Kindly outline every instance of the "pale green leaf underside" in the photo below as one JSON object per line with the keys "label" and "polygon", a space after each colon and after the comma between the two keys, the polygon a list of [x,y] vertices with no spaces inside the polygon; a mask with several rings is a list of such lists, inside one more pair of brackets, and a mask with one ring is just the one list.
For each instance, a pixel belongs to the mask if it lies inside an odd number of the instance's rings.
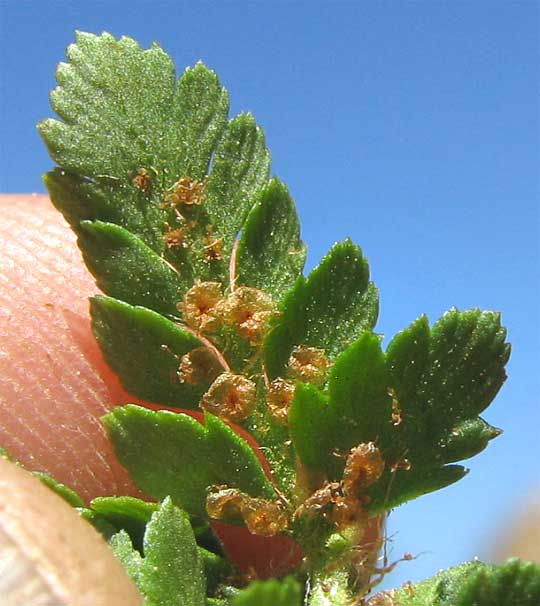
{"label": "pale green leaf underside", "polygon": [[139,586],[140,571],[143,561],[143,560],[139,552],[134,548],[129,535],[125,530],[121,530],[110,538],[109,543],[114,554],[119,559],[130,578]]}
{"label": "pale green leaf underside", "polygon": [[166,498],[158,511],[153,514],[145,533],[143,546],[144,562],[140,572],[140,586],[148,605],[164,606],[180,604],[188,604],[192,606],[204,606],[206,598],[206,586],[201,559],[189,520],[186,514],[173,505],[170,498]]}
{"label": "pale green leaf underside", "polygon": [[195,179],[205,177],[210,155],[225,126],[228,109],[228,94],[220,86],[216,75],[201,64],[187,70],[183,78],[177,85],[174,66],[170,58],[157,44],[143,51],[134,40],[124,36],[118,40],[106,32],[100,36],[79,32],[75,43],[67,49],[68,63],[61,63],[57,70],[58,87],[51,94],[52,107],[62,121],[48,119],[40,124],[40,129],[54,159],[67,170],[96,179],[107,176],[127,184],[139,167],[153,168],[161,176],[188,175]]}
{"label": "pale green leaf underside", "polygon": [[[200,63],[186,70],[177,82],[171,58],[158,46],[143,50],[131,38],[116,39],[107,33],[99,36],[79,32],[76,43],[68,48],[68,62],[60,64],[57,71],[58,86],[51,94],[52,105],[61,120],[47,119],[38,126],[51,155],[61,168],[48,174],[45,179],[53,201],[78,232],[80,220],[87,219],[113,223],[128,230],[158,254],[176,266],[184,280],[192,284],[195,278],[228,280],[228,255],[258,192],[267,182],[270,161],[263,134],[250,115],[240,115],[228,121],[228,94],[221,86],[216,74]],[[184,220],[167,201],[167,196],[180,178],[206,182],[202,207],[178,208]],[[168,232],[190,224],[190,250],[170,248],[164,240]],[[221,243],[223,258],[208,262],[205,251],[207,233]],[[148,176],[144,188],[136,181],[141,170]]]}
{"label": "pale green leaf underside", "polygon": [[222,485],[238,488],[254,497],[275,498],[275,493],[251,447],[225,424],[216,417],[205,414],[205,425],[186,415],[164,411],[156,412],[132,405],[117,408],[103,419],[114,445],[119,460],[128,469],[137,485],[148,494],[157,499],[170,495],[174,502],[190,513],[206,518],[206,499],[208,487]]}
{"label": "pale green leaf underside", "polygon": [[110,544],[115,554],[123,564],[128,574],[134,581],[145,600],[145,606],[175,606],[182,604],[193,606],[204,606],[206,601],[206,585],[201,556],[187,515],[172,504],[171,498],[166,498],[152,517],[146,528],[143,544],[144,558],[134,549],[128,534],[122,530],[111,538]]}
{"label": "pale green leaf underside", "polygon": [[[132,497],[120,496],[118,497],[98,497],[91,502],[91,509],[85,510],[85,517],[101,531],[100,525],[107,524],[107,533],[102,533],[112,541],[119,541],[123,548],[127,549],[127,555],[131,556],[133,548],[140,553],[144,553],[144,537],[147,526],[153,515],[160,507],[159,503],[145,501]],[[230,572],[230,565],[220,556],[198,545],[197,547],[203,566],[207,581],[208,589],[213,588]],[[195,527],[191,519],[193,532],[198,541],[208,539],[209,526],[199,521]],[[125,539],[126,533],[129,539],[129,544]],[[135,558],[135,561],[142,562],[142,560]]]}

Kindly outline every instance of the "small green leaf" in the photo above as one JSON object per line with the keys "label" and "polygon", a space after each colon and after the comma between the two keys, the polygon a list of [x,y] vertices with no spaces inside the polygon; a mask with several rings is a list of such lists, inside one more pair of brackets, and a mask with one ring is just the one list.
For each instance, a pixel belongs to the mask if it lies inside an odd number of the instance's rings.
{"label": "small green leaf", "polygon": [[191,514],[206,518],[206,499],[208,486],[227,484],[255,497],[276,498],[274,490],[251,447],[225,424],[216,417],[206,414],[206,427],[187,415],[163,411],[156,412],[132,405],[117,408],[103,418],[120,461],[130,472],[136,484],[143,490],[155,498],[171,495],[172,500]]}
{"label": "small green leaf", "polygon": [[56,76],[59,86],[51,94],[51,106],[64,122],[47,120],[40,124],[40,129],[51,154],[59,164],[72,171],[92,177],[103,175],[126,176],[126,167],[138,167],[141,159],[155,154],[160,148],[163,117],[169,115],[173,104],[175,77],[173,64],[167,54],[156,45],[145,51],[141,50],[135,41],[126,37],[117,40],[107,33],[100,36],[79,32],[75,43],[66,50],[69,63],[59,63]]}
{"label": "small green leaf", "polygon": [[155,498],[160,499],[170,495],[173,501],[190,513],[204,517],[206,512],[205,504],[207,487],[214,483],[214,476],[207,461],[206,432],[204,426],[189,416],[165,411],[157,413],[137,406],[130,405],[116,408],[103,419],[119,460],[128,470],[135,483],[145,492]]}
{"label": "small green leaf", "polygon": [[329,374],[327,391],[322,391],[299,384],[289,414],[290,433],[297,453],[304,465],[325,472],[331,479],[339,479],[345,460],[334,455],[340,452],[344,454],[359,443],[372,441],[379,447],[386,465],[384,474],[369,491],[371,512],[376,513],[459,480],[467,471],[461,466],[445,464],[473,456],[485,448],[488,442],[501,433],[477,416],[489,403],[504,380],[504,367],[510,351],[504,341],[505,334],[497,314],[475,310],[460,312],[453,310],[447,314],[430,330],[426,318],[422,317],[392,341],[385,356],[381,351],[378,337],[367,332],[338,356]]}
{"label": "small green leaf", "polygon": [[103,537],[107,541],[118,532],[118,528],[107,521],[107,519],[88,507],[76,507],[77,511],[81,517],[92,525]]}
{"label": "small green leaf", "polygon": [[337,358],[329,374],[328,383],[329,404],[336,431],[335,448],[345,453],[361,442],[375,441],[382,446],[391,427],[391,402],[387,392],[387,383],[388,377],[379,337],[367,331]]}
{"label": "small green leaf", "polygon": [[116,225],[99,221],[83,221],[80,226],[79,235],[79,244],[84,253],[84,259],[88,268],[96,278],[97,285],[105,294],[131,304],[148,308],[165,315],[179,315],[176,304],[181,301],[187,289],[191,287],[191,283],[183,280],[177,272],[141,240],[125,229]]}
{"label": "small green leaf", "polygon": [[[423,388],[423,393],[438,397],[440,409],[449,409],[459,418],[469,418],[471,413],[480,414],[492,400],[506,378],[504,367],[509,357],[511,347],[505,342],[506,330],[500,325],[500,314],[477,309],[473,309],[462,312],[454,309],[445,314],[432,328],[429,370],[424,379],[429,380],[429,387]],[[430,387],[445,385],[437,394],[432,393]],[[447,426],[443,419],[438,419],[439,425]]]}
{"label": "small green leaf", "polygon": [[388,348],[386,358],[388,381],[397,415],[381,444],[386,464],[386,470],[382,478],[370,490],[371,501],[368,508],[373,513],[398,505],[418,496],[444,487],[460,479],[467,472],[462,466],[445,464],[473,456],[484,449],[490,440],[501,433],[477,417],[489,404],[500,388],[506,376],[504,370],[510,351],[505,341],[506,331],[501,325],[499,314],[475,309],[462,312],[454,309],[446,313],[430,330],[426,317],[422,317],[393,339]]}
{"label": "small green leaf", "polygon": [[424,314],[407,328],[396,335],[389,344],[386,352],[387,364],[389,371],[389,381],[399,398],[399,404],[403,417],[407,419],[407,439],[413,440],[415,436],[423,432],[423,416],[419,409],[416,391],[422,380],[423,374],[428,363],[431,333],[428,319]]}
{"label": "small green leaf", "polygon": [[243,227],[237,254],[237,284],[251,286],[271,293],[277,302],[281,299],[285,291],[289,289],[301,273],[305,263],[306,249],[300,238],[300,228],[298,218],[294,204],[285,185],[274,177],[259,195],[257,201],[251,210]]}
{"label": "small green leaf", "polygon": [[74,507],[84,507],[85,504],[81,497],[73,490],[64,484],[56,480],[46,473],[35,471],[31,473],[38,478],[41,482],[52,490],[69,504]]}
{"label": "small green leaf", "polygon": [[187,176],[201,181],[208,173],[212,153],[226,126],[229,107],[229,99],[227,91],[222,87],[216,74],[199,61],[195,66],[186,69],[178,82],[170,123],[167,133],[169,142],[168,149],[169,162],[175,167],[176,174]]}
{"label": "small green leaf", "polygon": [[302,602],[302,594],[300,584],[292,577],[287,577],[280,580],[274,579],[263,581],[255,581],[237,593],[234,597],[231,604],[233,606],[301,606]]}
{"label": "small green leaf", "polygon": [[[141,555],[144,549],[143,545],[146,528],[153,515],[159,508],[159,503],[151,503],[132,497],[123,496],[119,497],[99,497],[93,500],[91,504],[94,519],[90,520],[94,524],[97,517],[115,527],[119,531],[109,541],[121,541],[122,546],[126,543],[124,534],[129,537],[129,544],[130,552],[134,547]],[[198,549],[208,584],[208,590],[215,588],[224,577],[231,573],[231,568],[228,562],[219,555],[198,545]],[[198,541],[196,530],[191,521],[194,534]]]}
{"label": "small green leaf", "polygon": [[171,499],[167,497],[157,511],[153,513],[145,532],[143,544],[144,558],[134,549],[128,534],[122,530],[111,538],[110,543],[113,550],[137,585],[145,600],[145,606],[177,606],[181,604],[192,606],[204,606],[206,601],[206,585],[201,554],[195,540],[188,516],[173,505]]}
{"label": "small green leaf", "polygon": [[442,439],[439,445],[443,451],[441,456],[444,463],[450,463],[470,458],[474,456],[485,449],[490,441],[501,434],[501,430],[494,427],[485,422],[482,418],[478,417],[474,419],[468,419],[459,423]]}
{"label": "small green leaf", "polygon": [[207,413],[205,419],[206,441],[213,473],[218,477],[224,479],[223,483],[236,487],[252,496],[264,496],[275,499],[275,492],[265,474],[259,460],[250,446],[225,423],[215,416]]}
{"label": "small green leaf", "polygon": [[202,345],[199,340],[176,324],[153,311],[140,307],[135,307],[111,298],[99,296],[91,299],[91,311],[93,331],[109,365],[119,376],[125,388],[137,397],[158,403],[185,408],[197,408],[200,398],[211,383],[194,385],[180,382],[176,374],[178,369],[181,356]]}
{"label": "small green leaf", "polygon": [[474,309],[462,312],[454,309],[445,314],[430,330],[426,318],[421,318],[395,337],[388,347],[387,359],[390,381],[401,411],[402,422],[397,425],[391,453],[396,457],[405,456],[414,465],[427,466],[456,460],[478,452],[499,432],[484,424],[477,416],[489,405],[506,378],[504,367],[509,357],[510,347],[505,342],[506,330],[500,325],[500,317],[496,313]]}
{"label": "small green leaf", "polygon": [[537,606],[540,602],[540,565],[513,558],[498,566],[487,565],[479,562],[470,562],[442,571],[433,577],[414,585],[412,590],[408,585],[391,593],[393,600],[401,606]]}
{"label": "small green leaf", "polygon": [[538,606],[540,602],[540,565],[532,562],[525,562],[515,558],[509,560],[500,566],[481,568],[471,574],[462,588],[457,594],[456,606],[522,606]]}
{"label": "small green leaf", "polygon": [[[401,588],[390,591],[393,600],[397,602],[400,606],[457,606],[452,602],[448,603],[448,598],[453,599],[456,589],[465,582],[467,578],[477,570],[486,566],[479,562],[468,562],[449,569],[440,571],[437,575],[416,584],[411,588],[410,584],[406,584]],[[381,596],[385,596],[385,591]],[[375,601],[378,597],[379,596],[375,596]]]}
{"label": "small green leaf", "polygon": [[140,587],[148,605],[171,606],[179,604],[188,604],[192,606],[204,606],[206,597],[206,586],[201,559],[190,524],[188,516],[173,505],[170,498],[166,498],[158,511],[154,513],[145,533],[143,549],[144,553],[144,563],[140,572]]}
{"label": "small green leaf", "polygon": [[156,44],[143,51],[134,40],[125,36],[118,40],[106,32],[100,36],[79,32],[76,41],[67,51],[68,63],[61,63],[57,70],[58,87],[51,95],[52,107],[64,122],[46,120],[40,124],[40,131],[54,159],[67,170],[94,178],[107,175],[124,182],[130,181],[132,170],[144,165],[168,173],[201,178],[205,176],[213,149],[225,126],[228,112],[228,94],[221,87],[215,74],[201,64],[187,70],[176,85],[174,66],[169,56]]}
{"label": "small green leaf", "polygon": [[113,197],[103,188],[88,179],[60,168],[56,168],[42,176],[43,180],[49,192],[52,203],[62,214],[74,231],[78,234],[81,221],[98,219],[103,221],[122,225],[127,228],[127,223],[123,219],[122,206],[114,203]]}
{"label": "small green leaf", "polygon": [[144,501],[133,497],[125,496],[117,497],[99,497],[92,500],[91,505],[92,511],[117,529],[127,532],[134,546],[140,551],[142,550],[143,538],[146,526],[150,520],[152,515],[158,508],[158,504]]}
{"label": "small green leaf", "polygon": [[362,332],[373,329],[378,313],[378,291],[369,280],[369,267],[359,248],[348,240],[334,246],[328,254],[307,278],[299,278],[292,289],[286,295],[280,309],[281,314],[272,322],[264,347],[265,362],[270,378],[283,375],[293,347],[297,345],[304,345],[324,349],[327,355],[332,359],[357,338]]}
{"label": "small green leaf", "polygon": [[129,535],[125,530],[120,530],[109,539],[109,543],[115,556],[119,559],[126,571],[129,577],[139,586],[141,569],[143,564],[143,559],[138,551],[134,548]]}

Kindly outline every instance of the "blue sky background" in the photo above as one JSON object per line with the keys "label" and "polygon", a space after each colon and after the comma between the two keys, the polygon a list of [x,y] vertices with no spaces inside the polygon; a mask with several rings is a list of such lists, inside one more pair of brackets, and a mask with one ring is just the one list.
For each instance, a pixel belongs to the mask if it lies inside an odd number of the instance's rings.
{"label": "blue sky background", "polygon": [[453,487],[408,504],[392,513],[390,526],[396,558],[406,551],[424,554],[415,562],[400,565],[387,584],[419,579],[476,555],[485,556],[495,537],[537,483],[540,425],[539,216],[539,4],[535,2],[314,2],[75,2],[4,0],[0,1],[1,65],[0,191],[6,192],[45,192],[39,176],[52,165],[33,125],[50,114],[48,92],[54,85],[54,65],[62,59],[76,29],[133,36],[145,47],[156,39],[172,55],[179,71],[200,59],[216,70],[231,94],[232,112],[251,110],[265,130],[273,159],[273,172],[287,183],[297,203],[309,252],[308,267],[312,267],[334,241],[350,236],[363,247],[382,295],[378,330],[389,338],[425,311],[432,322],[451,306],[501,310],[513,347],[508,381],[484,418],[506,432],[470,463],[471,474]]}

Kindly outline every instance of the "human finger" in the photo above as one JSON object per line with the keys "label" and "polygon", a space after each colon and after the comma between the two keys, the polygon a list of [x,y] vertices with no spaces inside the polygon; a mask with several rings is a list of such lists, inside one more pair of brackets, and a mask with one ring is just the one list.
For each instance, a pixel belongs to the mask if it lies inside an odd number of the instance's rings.
{"label": "human finger", "polygon": [[106,365],[91,332],[88,311],[88,297],[98,290],[84,265],[71,230],[44,195],[5,195],[0,197],[0,434],[0,445],[28,469],[45,471],[75,490],[87,501],[100,494],[139,494],[128,474],[117,461],[100,419],[113,405],[137,401],[125,391]]}
{"label": "human finger", "polygon": [[0,492],[2,496],[0,503],[0,592],[2,604],[6,606],[26,606],[33,604],[47,606],[109,606],[142,606],[142,599],[135,586],[98,533],[78,515],[76,511],[29,473],[0,456]]}

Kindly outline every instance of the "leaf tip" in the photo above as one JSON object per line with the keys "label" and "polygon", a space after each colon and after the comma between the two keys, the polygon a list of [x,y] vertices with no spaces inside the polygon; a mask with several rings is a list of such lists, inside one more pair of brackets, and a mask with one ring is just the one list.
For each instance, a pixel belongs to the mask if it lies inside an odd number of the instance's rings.
{"label": "leaf tip", "polygon": [[503,434],[504,432],[501,428],[490,426],[490,431],[488,436],[488,440],[491,440]]}

